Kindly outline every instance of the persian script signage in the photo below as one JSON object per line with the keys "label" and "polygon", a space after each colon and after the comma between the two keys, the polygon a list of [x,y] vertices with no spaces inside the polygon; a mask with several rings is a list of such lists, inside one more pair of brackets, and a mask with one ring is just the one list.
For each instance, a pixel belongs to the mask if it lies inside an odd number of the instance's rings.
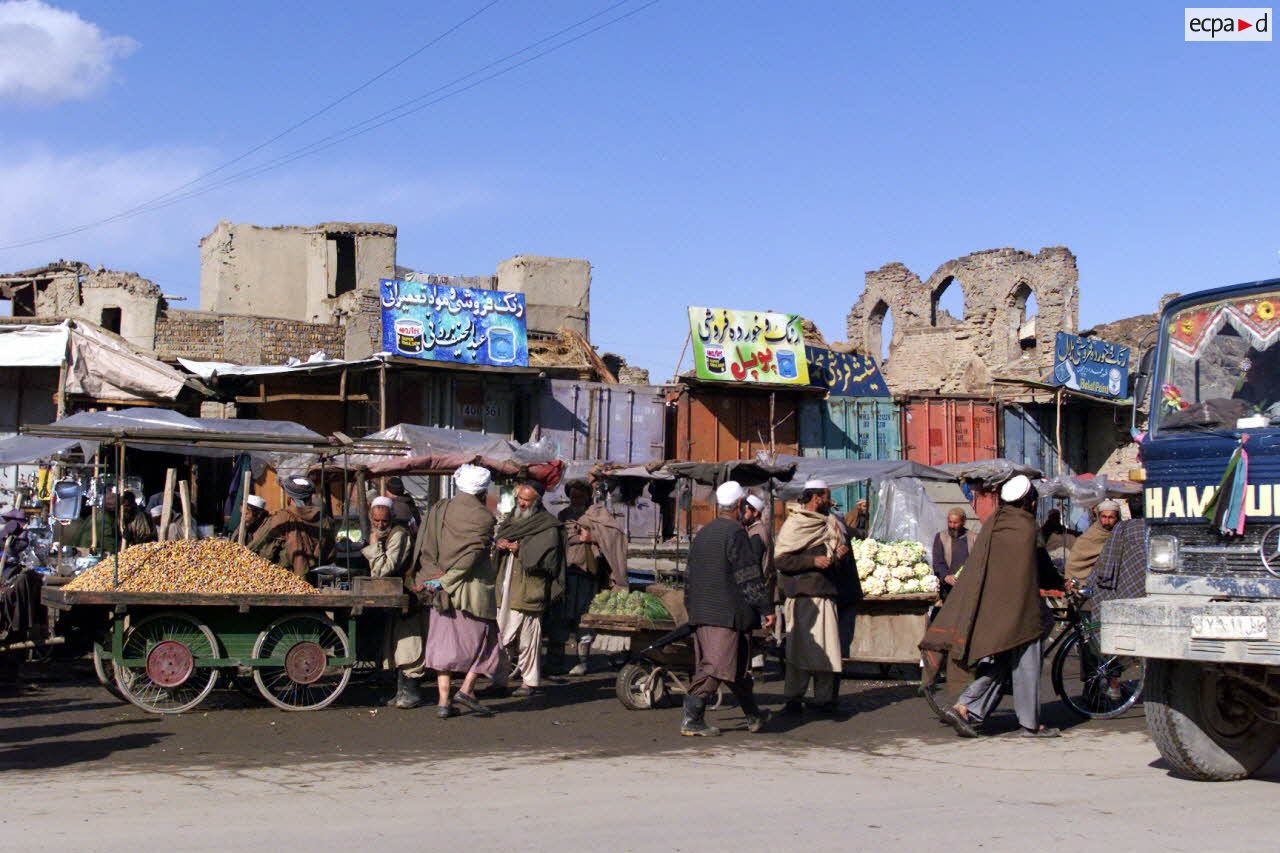
{"label": "persian script signage", "polygon": [[801,385],[807,385],[809,381],[800,315],[694,307],[689,307],[688,312],[697,378],[706,380]]}
{"label": "persian script signage", "polygon": [[505,367],[528,367],[528,355],[525,297],[520,293],[471,289],[401,280],[382,279],[380,283],[382,314],[382,349],[392,355],[438,361]]}
{"label": "persian script signage", "polygon": [[1055,357],[1052,381],[1056,385],[1096,395],[1117,398],[1127,397],[1130,348],[1092,338],[1084,338],[1058,331],[1055,341]]}
{"label": "persian script signage", "polygon": [[842,353],[806,345],[805,350],[810,376],[810,384],[827,390],[830,395],[840,397],[890,397],[891,395],[874,359],[870,356],[853,353]]}

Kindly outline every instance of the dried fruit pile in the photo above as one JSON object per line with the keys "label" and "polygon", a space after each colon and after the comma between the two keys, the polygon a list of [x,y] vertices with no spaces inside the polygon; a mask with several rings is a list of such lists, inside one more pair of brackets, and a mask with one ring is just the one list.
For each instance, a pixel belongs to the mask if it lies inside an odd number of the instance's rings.
{"label": "dried fruit pile", "polygon": [[114,558],[110,556],[66,585],[67,590],[178,593],[279,595],[284,594],[315,594],[317,590],[291,572],[267,561],[235,542],[224,540],[181,540],[170,542],[141,544],[130,547],[119,553],[119,586],[113,585]]}

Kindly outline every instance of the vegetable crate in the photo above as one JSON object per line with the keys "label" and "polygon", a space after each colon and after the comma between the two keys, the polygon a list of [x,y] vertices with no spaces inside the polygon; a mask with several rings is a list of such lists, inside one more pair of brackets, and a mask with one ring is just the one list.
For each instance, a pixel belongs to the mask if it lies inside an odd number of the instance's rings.
{"label": "vegetable crate", "polygon": [[43,603],[57,610],[98,609],[109,613],[109,627],[103,639],[94,643],[93,662],[100,681],[136,706],[151,713],[178,714],[196,707],[209,695],[221,677],[233,680],[240,669],[249,669],[258,692],[271,704],[288,711],[315,711],[332,704],[345,689],[355,663],[357,617],[369,609],[401,610],[408,605],[404,594],[363,594],[333,591],[307,595],[196,594],[80,591],[47,588],[42,592]]}

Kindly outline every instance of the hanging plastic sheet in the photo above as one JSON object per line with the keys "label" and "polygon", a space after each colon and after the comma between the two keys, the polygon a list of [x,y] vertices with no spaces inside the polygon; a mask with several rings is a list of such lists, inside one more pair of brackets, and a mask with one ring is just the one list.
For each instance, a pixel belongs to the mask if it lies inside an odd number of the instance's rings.
{"label": "hanging plastic sheet", "polygon": [[929,549],[937,534],[946,528],[945,512],[934,502],[920,479],[910,477],[882,480],[878,493],[878,498],[869,533],[877,541],[892,541],[907,540],[919,542]]}

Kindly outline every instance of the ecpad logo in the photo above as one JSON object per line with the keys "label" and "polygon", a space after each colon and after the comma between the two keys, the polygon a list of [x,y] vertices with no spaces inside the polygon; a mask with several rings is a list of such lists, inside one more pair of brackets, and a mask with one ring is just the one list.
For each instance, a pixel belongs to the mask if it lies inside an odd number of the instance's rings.
{"label": "ecpad logo", "polygon": [[1184,41],[1272,41],[1271,27],[1272,8],[1185,8]]}

